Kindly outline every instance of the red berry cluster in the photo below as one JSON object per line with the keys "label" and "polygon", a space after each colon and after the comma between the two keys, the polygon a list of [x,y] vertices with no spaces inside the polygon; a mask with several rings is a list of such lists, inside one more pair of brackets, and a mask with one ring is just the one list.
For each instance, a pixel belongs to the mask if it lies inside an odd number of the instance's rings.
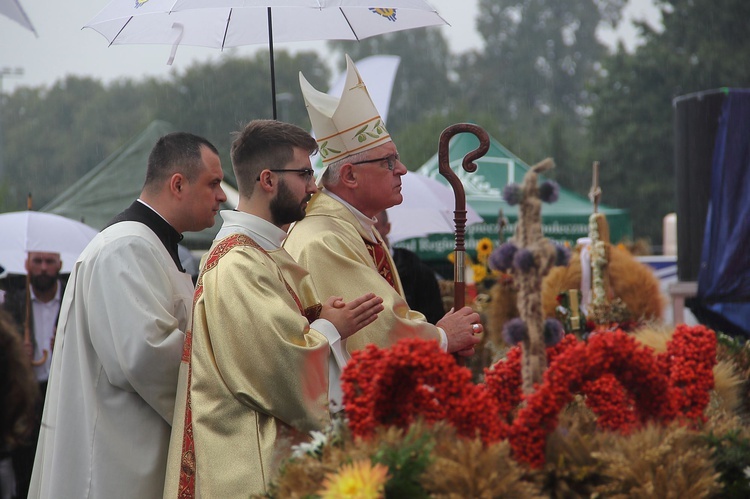
{"label": "red berry cluster", "polygon": [[453,357],[442,352],[435,342],[414,339],[403,340],[390,349],[382,350],[372,346],[354,354],[342,377],[345,405],[351,429],[356,436],[370,437],[378,425],[408,426],[420,415],[430,422],[446,419],[458,429],[459,434],[468,437],[480,436],[486,444],[508,438],[516,459],[535,467],[543,466],[546,436],[556,428],[560,411],[579,393],[586,395],[587,404],[597,416],[600,428],[628,433],[649,420],[669,422],[676,418],[688,422],[701,422],[713,383],[713,369],[716,352],[716,339],[714,333],[702,326],[692,327],[678,326],[665,354],[655,356],[650,348],[641,345],[631,336],[621,331],[594,334],[585,342],[578,341],[572,334],[547,351],[549,365],[541,385],[526,398],[521,391],[521,347],[512,348],[503,360],[485,372],[485,384],[473,385],[469,370],[457,365]]}
{"label": "red berry cluster", "polygon": [[446,420],[455,426],[461,435],[472,438],[479,435],[485,443],[498,441],[505,436],[499,423],[499,402],[489,394],[483,385],[474,385],[471,380],[471,372],[466,368],[457,365],[454,358],[441,350],[437,342],[406,338],[387,350],[382,350],[372,345],[363,350],[354,353],[342,376],[345,408],[351,430],[355,436],[370,437],[378,425],[391,425],[406,427],[420,415],[428,422]]}
{"label": "red berry cluster", "polygon": [[658,357],[662,369],[669,378],[670,391],[671,413],[681,419],[691,422],[705,422],[704,410],[710,399],[710,392],[714,387],[713,367],[715,363],[717,346],[716,337],[713,332],[701,325],[692,327],[682,324],[677,326],[671,342],[667,346],[667,351]]}

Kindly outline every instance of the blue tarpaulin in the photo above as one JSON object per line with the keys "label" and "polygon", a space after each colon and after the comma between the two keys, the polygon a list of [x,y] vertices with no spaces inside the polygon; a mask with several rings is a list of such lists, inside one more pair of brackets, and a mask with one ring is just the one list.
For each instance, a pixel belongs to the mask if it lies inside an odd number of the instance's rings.
{"label": "blue tarpaulin", "polygon": [[698,280],[697,298],[691,305],[692,311],[701,321],[718,330],[730,334],[750,337],[750,90],[730,89],[723,103],[714,148],[711,176],[710,201],[706,221]]}

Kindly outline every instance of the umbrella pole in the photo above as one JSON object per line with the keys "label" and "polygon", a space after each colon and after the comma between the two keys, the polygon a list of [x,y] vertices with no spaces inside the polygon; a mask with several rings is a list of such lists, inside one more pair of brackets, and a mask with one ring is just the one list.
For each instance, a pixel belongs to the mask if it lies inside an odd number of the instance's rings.
{"label": "umbrella pole", "polygon": [[43,365],[46,361],[49,354],[47,350],[43,348],[43,353],[41,359],[37,360],[33,360],[33,344],[31,340],[31,333],[30,329],[31,319],[31,297],[30,276],[27,269],[26,278],[26,311],[24,325],[24,343],[31,351],[31,364],[36,367]]}
{"label": "umbrella pole", "polygon": [[488,153],[490,143],[488,134],[479,126],[466,123],[459,123],[448,127],[440,134],[438,158],[439,164],[439,172],[443,175],[453,188],[455,197],[455,208],[454,212],[455,232],[454,304],[454,311],[465,307],[465,249],[466,205],[465,192],[462,183],[450,166],[449,149],[449,141],[455,135],[466,132],[474,134],[478,138],[480,143],[478,148],[468,153],[464,158],[462,164],[464,170],[470,173],[476,171],[477,165],[473,162]]}
{"label": "umbrella pole", "polygon": [[[24,344],[29,346],[29,348],[33,348],[33,344],[31,340],[30,323],[31,325],[31,292],[30,275],[27,267],[26,276],[26,311],[24,325]],[[43,365],[46,361],[48,356],[48,351],[43,348],[43,354],[41,359],[37,360],[33,360],[33,350],[31,350],[31,363],[34,367]],[[27,210],[32,211],[32,195],[29,191],[27,198]]]}
{"label": "umbrella pole", "polygon": [[268,25],[269,43],[270,65],[271,82],[272,100],[272,116],[275,121],[277,118],[276,95],[275,72],[275,68],[273,46],[272,10],[270,6],[267,9]]}

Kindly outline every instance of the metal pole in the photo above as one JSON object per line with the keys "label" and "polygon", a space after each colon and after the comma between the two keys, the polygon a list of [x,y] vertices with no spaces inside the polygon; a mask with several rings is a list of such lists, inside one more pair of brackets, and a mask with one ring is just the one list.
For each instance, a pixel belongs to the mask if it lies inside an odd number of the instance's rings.
{"label": "metal pole", "polygon": [[277,120],[276,94],[275,71],[273,45],[272,11],[270,6],[267,9],[268,25],[269,47],[271,80],[272,100],[273,119]]}
{"label": "metal pole", "polygon": [[3,106],[3,102],[2,83],[3,79],[6,74],[6,70],[11,70],[5,67],[0,70],[0,181],[4,176],[4,156],[2,122]]}

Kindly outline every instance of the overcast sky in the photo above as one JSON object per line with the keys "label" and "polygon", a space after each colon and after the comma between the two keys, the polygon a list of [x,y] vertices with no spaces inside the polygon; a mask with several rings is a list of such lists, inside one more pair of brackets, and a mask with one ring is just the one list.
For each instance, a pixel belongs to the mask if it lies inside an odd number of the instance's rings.
{"label": "overcast sky", "polygon": [[[140,79],[145,76],[167,77],[173,70],[182,71],[196,61],[214,60],[222,55],[218,49],[181,46],[178,50],[172,67],[165,64],[170,54],[170,47],[165,45],[123,45],[108,47],[106,39],[92,29],[80,29],[107,4],[107,0],[77,0],[65,1],[19,0],[38,33],[38,37],[8,18],[0,16],[0,68],[23,68],[23,76],[7,76],[2,79],[2,92],[11,92],[18,86],[47,86],[69,74],[94,77],[106,83],[121,77]],[[452,25],[441,28],[449,41],[451,50],[456,53],[481,46],[481,39],[474,27],[477,14],[477,0],[426,0]],[[658,25],[660,16],[649,0],[630,0],[625,15],[630,18],[647,20],[653,25]],[[635,42],[633,28],[626,24],[615,33],[601,31],[602,40],[610,44],[619,36],[631,47]],[[275,48],[294,51],[306,49],[322,50],[325,42],[276,44]],[[233,50],[241,54],[250,54],[268,47],[257,45]]]}

